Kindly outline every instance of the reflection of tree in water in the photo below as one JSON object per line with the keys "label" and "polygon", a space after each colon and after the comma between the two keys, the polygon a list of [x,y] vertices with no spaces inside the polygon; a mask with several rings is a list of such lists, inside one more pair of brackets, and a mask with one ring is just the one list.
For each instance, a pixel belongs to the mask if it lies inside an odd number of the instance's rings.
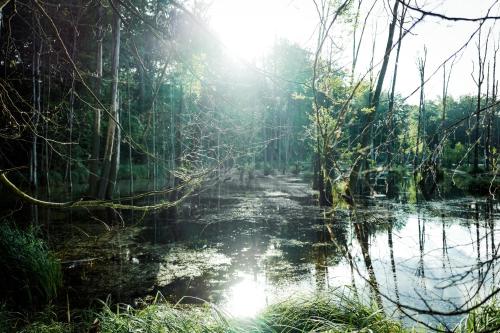
{"label": "reflection of tree in water", "polygon": [[316,243],[313,245],[311,254],[314,262],[314,272],[317,290],[327,290],[329,278],[328,271],[328,267],[335,266],[340,262],[344,254],[343,248],[346,246],[346,235],[345,224],[341,223],[330,223],[325,220],[320,229],[316,230]]}
{"label": "reflection of tree in water", "polygon": [[359,244],[361,249],[364,262],[368,275],[369,283],[371,287],[372,295],[375,300],[377,305],[380,310],[383,310],[383,306],[378,283],[376,277],[373,266],[371,258],[369,251],[369,228],[367,222],[363,220],[363,222],[354,223],[354,229],[356,238]]}
{"label": "reflection of tree in water", "polygon": [[425,239],[425,219],[420,217],[420,208],[417,213],[418,230],[419,250],[419,259],[417,269],[415,274],[419,278],[422,288],[425,289],[425,272],[424,261]]}
{"label": "reflection of tree in water", "polygon": [[478,280],[479,281],[477,282],[482,281],[483,277],[482,269],[481,256],[481,242],[479,226],[479,206],[477,202],[474,205],[474,211],[475,209],[474,218],[474,223],[476,231],[476,238],[477,260]]}
{"label": "reflection of tree in water", "polygon": [[[359,245],[363,259],[364,264],[368,277],[365,278],[356,263],[352,254],[353,246],[352,241],[348,241],[344,232],[340,237],[334,226],[346,225],[335,221],[327,226],[330,234],[330,239],[343,254],[349,265],[351,273],[351,285],[355,297],[358,298],[358,292],[355,280],[355,274],[361,276],[370,286],[370,290],[372,295],[371,299],[375,300],[376,306],[382,311],[384,309],[379,287],[369,250],[370,246],[370,235],[376,233],[380,226],[375,223],[368,222],[371,214],[356,214],[357,212],[350,211],[347,219],[353,235]],[[392,237],[391,242],[392,245]]]}
{"label": "reflection of tree in water", "polygon": [[[402,300],[398,286],[398,273],[407,269],[403,261],[399,268],[395,256],[398,250],[394,248],[394,229],[398,230],[402,220],[409,221],[408,217],[397,215],[381,218],[379,206],[370,206],[368,210],[361,208],[350,216],[354,239],[358,242],[366,271],[365,276],[362,267],[357,266],[352,256],[353,247],[346,242],[342,246],[345,258],[352,271],[360,276],[370,285],[371,297],[381,309],[383,298],[385,305],[393,304],[403,316],[421,321],[424,326],[440,323],[442,327],[451,329],[461,317],[485,304],[491,297],[500,292],[495,280],[498,268],[496,264],[499,251],[495,243],[495,217],[497,217],[494,204],[491,200],[485,200],[485,205],[480,202],[473,206],[467,203],[468,209],[460,209],[465,204],[460,202],[460,207],[446,207],[436,210],[434,204],[418,204],[415,224],[418,234],[418,251],[410,262],[414,262],[416,266],[414,272],[418,282],[418,289],[409,288],[415,292],[416,298],[412,299],[406,294]],[[373,261],[370,254],[371,235],[382,234],[382,228],[387,235],[388,259],[392,275],[394,290],[390,291],[391,287],[386,282],[383,286],[378,283]],[[435,267],[425,267],[426,255],[432,256],[434,250],[440,250],[442,263],[438,266],[443,274],[433,274]],[[451,231],[458,227],[469,228],[471,234],[470,243],[460,241],[455,238],[450,239]],[[475,250],[469,256],[461,258],[460,255],[466,248]],[[432,235],[434,229],[439,230],[442,235]],[[463,259],[467,260],[467,264],[463,264]],[[465,219],[466,223],[458,223]],[[429,276],[429,269],[433,270]],[[377,243],[379,247],[384,245]]]}
{"label": "reflection of tree in water", "polygon": [[446,262],[450,263],[450,260],[448,252],[448,248],[446,232],[446,227],[447,227],[444,214],[441,214],[442,228],[442,269],[445,270],[446,268]]}
{"label": "reflection of tree in water", "polygon": [[[493,215],[494,211],[494,202],[491,197],[488,197],[487,201],[486,202],[486,222],[488,226],[490,234],[491,246],[491,260],[494,260],[497,253],[496,251],[495,240],[495,220]],[[495,285],[496,270],[494,268],[492,271],[492,284]]]}
{"label": "reflection of tree in water", "polygon": [[387,230],[388,236],[388,244],[390,252],[391,269],[393,277],[394,283],[394,288],[396,304],[399,309],[400,300],[399,289],[398,291],[397,274],[395,260],[394,256],[393,237],[393,222],[392,218],[389,222]]}
{"label": "reflection of tree in water", "polygon": [[317,290],[325,290],[328,285],[328,261],[327,263],[328,255],[328,247],[322,244],[327,244],[328,237],[325,226],[320,230],[317,231],[317,246],[313,247],[314,267],[314,272]]}

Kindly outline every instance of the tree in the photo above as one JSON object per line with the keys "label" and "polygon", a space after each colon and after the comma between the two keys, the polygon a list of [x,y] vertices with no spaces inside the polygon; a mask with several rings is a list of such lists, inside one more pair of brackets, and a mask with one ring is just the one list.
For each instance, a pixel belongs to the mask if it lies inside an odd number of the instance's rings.
{"label": "tree", "polygon": [[[101,109],[98,104],[95,109],[93,127],[92,149],[89,164],[89,195],[97,198],[98,178],[99,180],[98,173],[100,152],[101,136]],[[96,94],[100,99],[102,95],[103,58],[103,47],[104,29],[103,25],[104,15],[104,9],[100,3],[97,3],[97,25],[95,31],[97,45],[96,58],[96,73],[95,86]]]}
{"label": "tree", "polygon": [[101,199],[111,199],[116,179],[119,160],[119,141],[120,136],[118,88],[119,74],[120,44],[120,31],[121,27],[120,10],[120,3],[111,1],[113,8],[112,29],[113,35],[112,44],[112,62],[111,66],[112,70],[112,79],[111,102],[110,112],[108,120],[108,127],[104,154],[101,174],[99,188],[97,197]]}
{"label": "tree", "polygon": [[[376,113],[380,103],[380,98],[387,69],[389,62],[391,52],[393,48],[393,44],[394,34],[398,18],[398,13],[399,1],[395,0],[392,11],[392,18],[389,29],[384,56],[380,72],[378,76],[376,87],[372,97],[369,102],[368,109],[370,110],[367,114],[363,127],[360,140],[361,144],[359,151],[350,175],[350,188],[359,193],[366,194],[369,190],[369,185],[368,154],[372,148],[373,144],[371,135],[371,131]],[[363,182],[359,182],[362,171],[365,173]]]}

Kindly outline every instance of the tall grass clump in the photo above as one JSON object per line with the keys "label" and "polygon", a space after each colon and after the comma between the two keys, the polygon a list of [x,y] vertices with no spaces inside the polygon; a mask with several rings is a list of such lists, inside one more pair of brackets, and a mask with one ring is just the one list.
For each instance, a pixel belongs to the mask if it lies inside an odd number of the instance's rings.
{"label": "tall grass clump", "polygon": [[188,333],[203,333],[201,332],[213,333],[232,332],[233,330],[227,318],[209,305],[200,307],[191,307],[188,309],[177,308],[167,303],[153,304],[140,309],[125,305],[119,306],[115,309],[105,305],[102,311],[98,312],[92,326],[100,332],[105,333],[153,332],[164,333],[169,332]]}
{"label": "tall grass clump", "polygon": [[257,333],[340,332],[376,332],[389,333],[408,332],[401,323],[390,319],[377,309],[362,304],[346,297],[332,296],[312,296],[306,298],[300,297],[270,306],[260,314],[255,317],[246,319],[237,319],[225,314],[212,305],[208,304],[201,306],[190,306],[186,308],[179,308],[166,303],[160,303],[147,306],[141,309],[135,309],[129,306],[122,306],[115,309],[105,305],[103,310],[96,314],[96,322],[101,333],[123,332],[160,332],[197,333],[206,332],[211,333],[228,332],[237,333],[244,332]]}
{"label": "tall grass clump", "polygon": [[272,305],[265,310],[259,317],[259,321],[263,323],[271,329],[270,332],[290,333],[295,332],[378,332],[389,333],[408,332],[400,322],[390,319],[381,311],[374,307],[363,304],[357,300],[343,295],[337,295],[333,296],[317,296],[305,298],[305,297],[296,298]]}
{"label": "tall grass clump", "polygon": [[489,332],[500,332],[500,307],[497,300],[492,302],[481,307],[469,313],[460,323],[455,330],[456,333]]}
{"label": "tall grass clump", "polygon": [[[0,319],[0,333],[3,327],[10,327],[6,332],[18,331],[24,333],[61,333],[84,332],[115,333],[145,332],[158,333],[295,333],[315,332],[336,333],[415,333],[434,331],[418,327],[404,327],[402,322],[390,318],[377,308],[360,303],[358,300],[337,294],[321,296],[297,297],[269,306],[257,316],[245,319],[232,318],[208,302],[201,306],[186,305],[178,306],[163,301],[135,308],[128,305],[110,305],[104,302],[102,309],[87,310],[78,315],[79,320],[68,323],[58,322],[55,315],[47,310],[23,325],[3,326]],[[500,309],[494,303],[469,314],[452,332],[456,333],[489,332],[500,332]],[[444,330],[437,326],[436,331]]]}
{"label": "tall grass clump", "polygon": [[62,283],[62,276],[60,263],[56,259],[49,251],[46,245],[41,239],[37,238],[35,232],[32,228],[27,231],[23,231],[3,222],[0,226],[0,267],[2,271],[0,275],[0,298],[5,301],[9,307],[26,309],[26,307],[35,309],[49,302],[56,296],[58,289]]}

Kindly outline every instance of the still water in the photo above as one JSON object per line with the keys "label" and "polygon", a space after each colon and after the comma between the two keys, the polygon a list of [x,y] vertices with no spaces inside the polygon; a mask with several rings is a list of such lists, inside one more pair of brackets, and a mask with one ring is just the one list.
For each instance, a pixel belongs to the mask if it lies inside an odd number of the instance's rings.
{"label": "still water", "polygon": [[417,314],[416,309],[448,312],[475,304],[498,286],[500,267],[497,263],[500,234],[498,224],[500,215],[498,203],[482,198],[437,199],[429,202],[415,202],[409,190],[400,193],[397,199],[376,198],[357,205],[354,210],[340,209],[333,214],[327,214],[314,204],[313,193],[305,181],[289,176],[261,176],[251,180],[226,182],[207,189],[184,204],[174,221],[160,214],[153,216],[124,215],[125,227],[108,228],[97,218],[68,222],[66,217],[52,223],[52,241],[64,263],[67,289],[64,299],[74,306],[88,306],[92,300],[110,297],[113,302],[132,302],[159,294],[172,302],[198,303],[205,301],[212,302],[231,315],[238,317],[253,316],[269,304],[294,296],[302,296],[317,292],[346,292],[378,305],[391,315],[411,323],[412,318],[434,323],[455,324],[461,316]]}

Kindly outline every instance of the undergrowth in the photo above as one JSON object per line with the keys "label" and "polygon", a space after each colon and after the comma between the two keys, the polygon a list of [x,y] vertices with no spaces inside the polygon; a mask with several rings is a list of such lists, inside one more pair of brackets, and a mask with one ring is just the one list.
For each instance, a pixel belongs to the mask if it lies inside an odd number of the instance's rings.
{"label": "undergrowth", "polygon": [[[282,333],[321,332],[334,333],[347,332],[416,333],[429,331],[422,328],[408,328],[398,321],[387,317],[382,311],[339,294],[330,297],[322,296],[296,298],[272,305],[256,316],[248,319],[239,319],[231,317],[216,307],[208,303],[201,306],[177,306],[164,302],[157,302],[136,308],[126,305],[111,305],[104,303],[102,309],[95,311],[87,311],[79,315],[80,320],[70,324],[57,321],[54,313],[43,315],[14,331],[25,333],[74,333],[78,332],[121,333],[141,332],[162,333],[170,332],[183,333],[244,333]],[[500,328],[500,307],[493,303],[470,314],[452,332],[459,333],[486,332],[498,332]],[[14,322],[10,313],[10,318],[0,311],[0,332]],[[2,318],[7,321],[2,323]],[[12,332],[8,329],[4,332]]]}
{"label": "undergrowth", "polygon": [[62,276],[60,263],[50,252],[44,242],[36,236],[36,231],[32,228],[26,231],[21,230],[6,223],[0,223],[0,266],[2,270],[0,277],[0,299],[10,307],[25,309],[35,309],[46,304],[56,297],[58,289],[62,283]]}

